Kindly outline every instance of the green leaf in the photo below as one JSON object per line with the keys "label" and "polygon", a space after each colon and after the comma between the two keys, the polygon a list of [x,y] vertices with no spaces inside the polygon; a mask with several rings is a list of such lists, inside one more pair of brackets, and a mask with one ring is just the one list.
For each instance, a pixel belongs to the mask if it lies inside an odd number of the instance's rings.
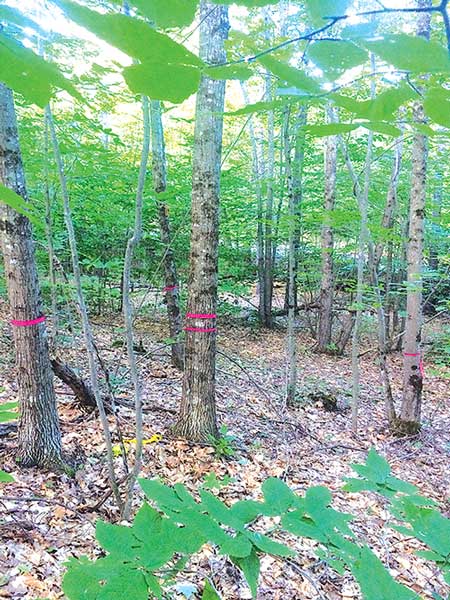
{"label": "green leaf", "polygon": [[235,512],[234,515],[229,508],[211,493],[204,490],[200,490],[200,493],[202,501],[202,505],[214,519],[223,524],[232,527],[238,531],[244,529],[245,522],[237,517]]}
{"label": "green leaf", "polygon": [[345,14],[350,3],[350,0],[306,0],[305,3],[308,14],[314,27],[321,27],[330,21],[324,17],[341,16]]}
{"label": "green leaf", "polygon": [[[275,516],[280,515],[289,509],[294,504],[297,499],[297,497],[287,484],[280,479],[274,477],[270,477],[263,482],[262,489],[266,505],[270,508],[271,514]],[[266,510],[264,514],[268,514]]]}
{"label": "green leaf", "polygon": [[353,575],[360,586],[364,600],[419,600],[419,597],[411,590],[395,581],[378,557],[367,547],[362,547],[360,554],[360,558],[353,563],[348,565],[351,570]]}
{"label": "green leaf", "polygon": [[168,36],[156,31],[147,23],[139,19],[120,14],[102,14],[79,5],[69,0],[57,0],[58,3],[72,20],[91,31],[100,38],[142,63],[124,68],[123,75],[132,92],[146,95],[157,100],[167,100],[174,103],[182,102],[197,90],[200,79],[199,67],[203,66],[202,61],[182,45],[177,43]]}
{"label": "green leaf", "polygon": [[310,59],[319,67],[333,79],[337,77],[347,70],[364,63],[368,57],[367,51],[362,49],[352,42],[339,40],[334,41],[328,40],[318,40],[308,47],[308,54]]}
{"label": "green leaf", "polygon": [[241,520],[245,523],[249,523],[262,514],[262,509],[263,505],[258,502],[250,500],[246,500],[242,501],[238,501],[230,507],[230,513],[237,518]]}
{"label": "green leaf", "polygon": [[239,80],[246,80],[253,75],[253,70],[246,65],[242,64],[234,64],[236,65],[216,66],[206,67],[203,71],[204,74],[213,79],[220,80],[230,80],[234,79]]}
{"label": "green leaf", "polygon": [[262,101],[250,104],[242,108],[235,111],[226,112],[224,116],[235,116],[244,115],[267,111],[285,107],[292,104],[299,101],[293,101],[290,97],[289,99],[268,101]]}
{"label": "green leaf", "polygon": [[372,447],[369,451],[366,462],[366,466],[370,471],[371,475],[371,479],[377,483],[384,483],[391,472],[390,466],[388,462],[376,452],[375,448]]}
{"label": "green leaf", "polygon": [[330,95],[336,104],[352,113],[358,118],[366,119],[375,122],[392,120],[399,107],[409,100],[417,97],[416,92],[406,83],[399,84],[399,86],[387,89],[379,94],[373,99],[362,101],[358,101],[350,97],[337,94]]}
{"label": "green leaf", "polygon": [[216,591],[212,586],[209,581],[210,580],[205,580],[205,584],[202,595],[202,600],[221,600],[220,597]]}
{"label": "green leaf", "polygon": [[129,558],[133,555],[132,548],[139,546],[139,543],[133,534],[133,529],[129,527],[112,524],[98,520],[96,524],[96,539],[102,547],[104,549],[112,554],[116,554],[125,558]]}
{"label": "green leaf", "polygon": [[156,597],[156,598],[161,599],[163,598],[163,591],[159,582],[158,578],[152,574],[147,572],[148,573],[144,573],[144,575],[148,588]]}
{"label": "green leaf", "polygon": [[247,530],[246,535],[251,541],[260,551],[277,556],[288,557],[294,556],[295,552],[291,549],[283,544],[277,542],[262,534],[254,532],[248,531]]}
{"label": "green leaf", "polygon": [[427,40],[420,36],[416,36],[404,34],[385,34],[382,39],[374,41],[365,41],[361,43],[369,50],[373,52],[388,63],[399,69],[414,72],[445,72],[450,70],[450,61],[447,50],[444,46],[436,42]]}
{"label": "green leaf", "polygon": [[42,225],[41,219],[32,213],[30,209],[30,205],[20,196],[10,189],[6,187],[0,183],[0,201],[12,208],[17,212],[25,216],[33,223],[38,226]]}
{"label": "green leaf", "polygon": [[343,490],[351,493],[355,493],[368,490],[368,491],[379,492],[379,486],[375,483],[369,481],[365,479],[350,478],[346,478],[346,484],[342,487]]}
{"label": "green leaf", "polygon": [[10,410],[14,410],[18,408],[18,402],[16,401],[10,401],[12,402],[0,403],[0,410],[3,411]]}
{"label": "green leaf", "polygon": [[0,34],[0,80],[13,90],[22,94],[28,102],[43,107],[47,105],[55,89],[65,90],[74,97],[82,99],[74,87],[63,75],[56,66],[46,61],[29,49],[25,47],[15,40]]}
{"label": "green leaf", "polygon": [[371,122],[365,123],[360,123],[361,126],[371,131],[378,133],[395,137],[399,137],[402,133],[400,129],[388,123],[376,122]]}
{"label": "green leaf", "polygon": [[13,482],[15,481],[13,477],[8,473],[2,470],[0,470],[0,482],[4,483],[8,483]]}
{"label": "green leaf", "polygon": [[436,123],[445,127],[450,128],[450,90],[440,87],[433,86],[429,88],[423,101],[423,107],[426,114],[430,119]]}
{"label": "green leaf", "polygon": [[329,490],[324,486],[313,486],[308,489],[305,495],[305,507],[308,513],[309,512],[329,506],[332,500],[332,496]]}
{"label": "green leaf", "polygon": [[155,479],[151,480],[145,479],[140,479],[139,483],[144,493],[149,499],[154,501],[163,509],[167,509],[178,511],[182,510],[183,504],[179,497],[173,489],[161,483]]}
{"label": "green leaf", "polygon": [[315,137],[323,137],[333,135],[337,135],[355,130],[359,126],[358,124],[336,123],[329,123],[331,124],[315,125],[310,125],[303,127],[304,131],[308,134]]}
{"label": "green leaf", "polygon": [[279,78],[282,82],[308,93],[320,93],[321,89],[319,83],[315,80],[307,75],[301,70],[291,66],[284,62],[280,61],[269,55],[265,55],[257,59],[261,64]]}
{"label": "green leaf", "polygon": [[258,582],[260,571],[260,561],[258,555],[253,547],[249,556],[244,558],[239,558],[231,557],[231,559],[238,567],[242,571],[247,582],[250,588],[253,598],[257,597]]}
{"label": "green leaf", "polygon": [[143,574],[134,567],[132,563],[125,563],[110,556],[93,561],[84,556],[79,560],[71,559],[68,564],[68,569],[63,580],[63,591],[69,600],[114,600],[124,600],[124,598],[133,598],[133,600],[148,600],[148,587]]}
{"label": "green leaf", "polygon": [[281,520],[281,524],[284,529],[300,537],[305,537],[316,540],[320,542],[326,543],[328,539],[326,534],[318,527],[312,519],[306,518],[305,519],[302,511],[293,511],[284,515]]}
{"label": "green leaf", "polygon": [[[407,494],[416,494],[418,490],[416,486],[392,476],[386,478],[385,484],[391,489],[395,491],[400,492]],[[430,502],[433,503],[433,501],[429,501],[428,505],[430,505]]]}
{"label": "green leaf", "polygon": [[96,12],[69,0],[56,0],[68,17],[97,36],[131,57],[136,58],[144,62],[198,66],[203,66],[202,61],[182,45],[174,41],[168,36],[156,31],[147,23],[139,19],[121,14],[104,14]]}
{"label": "green leaf", "polygon": [[197,68],[189,66],[171,64],[171,65],[156,63],[151,62],[135,65],[125,68],[123,74],[128,86],[133,93],[146,95],[155,100],[166,100],[173,103],[181,103],[191,95],[197,91],[200,80],[200,72]]}
{"label": "green leaf", "polygon": [[14,412],[10,411],[1,411],[0,409],[0,423],[2,423],[12,421],[17,419],[18,418],[18,414]]}
{"label": "green leaf", "polygon": [[198,0],[131,0],[130,4],[139,10],[139,12],[147,18],[158,27],[165,29],[166,28],[183,27],[189,25],[194,19],[198,3]]}

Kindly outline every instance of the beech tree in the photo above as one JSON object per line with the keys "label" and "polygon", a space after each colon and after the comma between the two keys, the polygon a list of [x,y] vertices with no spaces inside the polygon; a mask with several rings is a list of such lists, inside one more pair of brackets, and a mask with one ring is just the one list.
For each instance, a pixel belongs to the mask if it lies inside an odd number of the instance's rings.
{"label": "beech tree", "polygon": [[[18,462],[24,466],[35,466],[65,469],[61,452],[61,439],[45,323],[41,298],[30,220],[7,205],[0,203],[0,229],[7,287],[16,359],[16,366],[20,415],[18,433]],[[18,134],[13,96],[11,90],[0,82],[0,183],[27,201],[27,192]]]}
{"label": "beech tree", "polygon": [[[217,436],[215,393],[216,325],[218,252],[219,200],[223,120],[222,113],[224,108],[225,82],[202,75],[197,95],[193,158],[190,268],[188,286],[188,292],[184,379],[179,418],[174,428],[175,433],[193,440],[207,440],[209,436]],[[228,35],[228,8],[203,1],[200,5],[200,58],[210,65],[224,63],[226,58],[224,43]]]}

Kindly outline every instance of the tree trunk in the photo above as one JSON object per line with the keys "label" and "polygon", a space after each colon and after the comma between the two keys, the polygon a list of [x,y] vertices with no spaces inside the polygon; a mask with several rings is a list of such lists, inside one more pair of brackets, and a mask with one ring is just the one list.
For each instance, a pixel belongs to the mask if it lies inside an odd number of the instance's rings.
{"label": "tree trunk", "polygon": [[295,402],[297,382],[297,349],[295,323],[295,317],[297,309],[297,292],[298,246],[300,210],[302,195],[302,183],[305,137],[301,127],[306,124],[307,109],[302,106],[297,114],[293,130],[294,150],[294,155],[292,160],[292,144],[289,132],[289,112],[287,115],[284,133],[285,169],[288,188],[289,210],[289,246],[288,267],[287,306],[288,319],[287,332],[287,371],[286,404],[291,405]]}
{"label": "tree trunk", "polygon": [[[182,318],[179,305],[179,286],[177,272],[171,242],[170,224],[168,214],[168,208],[166,202],[156,197],[159,219],[160,233],[164,251],[165,292],[170,336],[172,340],[171,349],[172,365],[181,370],[184,368],[184,355],[183,346],[180,339],[182,332]],[[157,195],[166,191],[167,184],[166,171],[166,159],[163,127],[161,115],[161,106],[159,101],[151,101],[150,107],[151,115],[152,159],[152,166],[153,188]]]}
{"label": "tree trunk", "polygon": [[[23,326],[12,326],[16,356],[20,416],[18,432],[18,460],[23,466],[62,467],[61,438],[48,347],[45,323],[41,322],[33,325]],[[0,229],[2,236],[2,249],[4,257],[6,282],[11,313],[15,321],[28,321],[37,319],[43,315],[30,221],[9,207],[0,204]],[[12,93],[6,86],[0,83],[0,182],[27,200],[27,193],[19,143],[14,103]]]}
{"label": "tree trunk", "polygon": [[[258,311],[260,322],[263,322],[264,292],[264,244],[263,221],[263,204],[262,187],[261,183],[264,173],[265,168],[264,163],[264,157],[258,151],[258,141],[255,129],[253,118],[249,119],[249,129],[252,152],[252,156],[253,176],[256,190],[257,212],[257,244],[256,248],[257,260],[257,283]],[[240,83],[244,99],[246,105],[250,104],[247,90],[244,83]]]}
{"label": "tree trunk", "polygon": [[48,166],[49,158],[49,136],[48,125],[46,117],[44,115],[44,169],[45,201],[46,215],[45,219],[46,223],[46,232],[49,261],[49,274],[51,295],[52,317],[52,325],[50,337],[50,345],[53,351],[58,335],[58,320],[57,282],[54,253],[53,236],[52,209],[52,196],[49,179],[49,170]]}
{"label": "tree trunk", "polygon": [[82,324],[89,366],[90,379],[101,421],[107,454],[107,460],[110,483],[118,506],[122,508],[122,502],[115,473],[111,434],[104,404],[101,396],[95,356],[94,338],[81,283],[81,271],[79,261],[79,257],[71,211],[69,195],[64,167],[50,105],[46,105],[45,111],[61,188],[61,193],[63,201],[64,217],[67,230],[78,303]]}
{"label": "tree trunk", "polygon": [[[435,173],[434,189],[433,194],[432,225],[431,223],[433,234],[431,235],[429,255],[429,268],[436,271],[439,269],[439,241],[442,235],[439,230],[442,212],[444,181],[443,173],[441,169],[438,169]],[[438,152],[442,152],[442,156],[440,159],[438,164],[442,164],[441,160],[444,161],[444,154],[445,146],[438,146]],[[438,240],[434,240],[436,236]]]}
{"label": "tree trunk", "polygon": [[[266,181],[266,198],[264,214],[264,252],[263,285],[260,298],[262,302],[262,306],[259,312],[262,325],[266,327],[271,328],[273,324],[272,313],[273,289],[273,210],[274,192],[273,188],[274,178],[275,154],[275,134],[274,111],[269,109],[268,114],[268,145],[267,158]],[[269,73],[266,78],[266,101],[271,101],[273,98],[271,87],[272,83]]]}
{"label": "tree trunk", "polygon": [[[218,240],[220,178],[225,82],[202,76],[197,97],[194,142],[192,195],[192,221],[186,337],[183,389],[179,418],[174,428],[174,433],[195,441],[204,441],[218,434],[216,418],[215,389],[216,334],[215,317],[217,302]],[[226,59],[224,44],[229,30],[227,7],[214,5],[203,0],[200,6],[200,57],[209,64],[223,63]]]}
{"label": "tree trunk", "polygon": [[[320,306],[317,341],[317,351],[322,352],[329,352],[332,339],[333,304],[334,290],[333,253],[334,242],[333,229],[330,222],[331,214],[335,207],[336,193],[337,151],[337,136],[327,136],[325,144],[325,175],[324,222],[321,232],[322,266],[322,272],[319,302]],[[328,123],[336,122],[337,117],[333,108],[328,107]]]}
{"label": "tree trunk", "polygon": [[[405,333],[403,337],[403,395],[400,415],[397,425],[397,430],[401,433],[413,433],[419,431],[421,424],[421,410],[423,379],[422,356],[420,346],[422,322],[422,271],[424,232],[424,217],[425,205],[428,145],[426,136],[418,133],[414,136],[412,151],[412,170],[409,215],[409,228],[407,252],[407,297]],[[430,13],[420,13],[418,19],[418,25],[417,34],[427,39],[430,35],[431,17]],[[414,119],[419,123],[425,122],[422,104],[418,103],[414,107]],[[418,0],[418,7],[431,7],[431,0]]]}
{"label": "tree trunk", "polygon": [[134,253],[142,238],[142,223],[143,201],[150,145],[151,130],[148,98],[142,95],[143,131],[143,137],[142,148],[135,203],[135,212],[134,227],[128,240],[125,256],[123,274],[123,312],[129,368],[134,391],[136,441],[135,458],[133,469],[128,477],[127,486],[127,495],[122,511],[122,518],[128,520],[130,515],[134,487],[142,465],[143,435],[142,402],[142,387],[135,352],[133,328],[133,308],[130,293],[130,283]]}

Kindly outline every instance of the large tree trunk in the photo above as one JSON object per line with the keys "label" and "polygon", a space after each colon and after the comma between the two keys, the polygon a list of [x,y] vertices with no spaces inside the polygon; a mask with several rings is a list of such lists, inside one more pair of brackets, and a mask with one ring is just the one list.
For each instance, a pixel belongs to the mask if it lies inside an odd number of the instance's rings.
{"label": "large tree trunk", "polygon": [[[414,137],[412,152],[412,171],[409,216],[409,230],[407,252],[407,297],[405,333],[403,339],[403,395],[400,416],[396,427],[400,433],[414,433],[420,429],[421,421],[421,410],[423,379],[422,358],[420,346],[422,322],[422,271],[424,232],[424,216],[426,192],[426,181],[428,148],[427,137],[418,133]],[[417,34],[429,40],[430,33],[431,17],[430,13],[421,13],[418,18]],[[414,117],[417,123],[423,123],[425,119],[422,105],[418,102],[414,107]],[[431,0],[418,0],[418,7],[431,7]]]}
{"label": "large tree trunk", "polygon": [[[192,440],[203,441],[218,434],[216,418],[215,389],[216,334],[215,325],[215,316],[217,301],[218,236],[220,177],[225,82],[203,76],[197,96],[193,165],[192,200],[192,220],[191,243],[185,355],[185,370],[179,419],[173,432]],[[224,43],[227,37],[229,28],[227,8],[202,1],[200,8],[200,57],[209,64],[223,63],[226,58]]]}
{"label": "large tree trunk", "polygon": [[[184,355],[183,346],[180,339],[182,332],[182,319],[179,304],[179,287],[177,272],[171,242],[170,224],[168,214],[168,208],[166,202],[156,197],[158,209],[160,232],[164,254],[165,290],[170,337],[172,341],[171,348],[172,364],[181,371],[184,367]],[[151,128],[152,150],[152,173],[154,190],[157,195],[165,191],[167,186],[165,147],[163,127],[161,115],[161,106],[159,101],[151,101]]]}
{"label": "large tree trunk", "polygon": [[[333,304],[334,290],[333,253],[334,242],[333,229],[330,222],[331,214],[335,207],[336,193],[337,151],[337,136],[327,136],[325,144],[325,174],[324,221],[321,232],[322,268],[321,284],[319,301],[320,306],[317,341],[317,351],[322,352],[329,352],[332,339]],[[328,122],[332,123],[337,120],[335,112],[330,106],[328,112]]]}
{"label": "large tree trunk", "polygon": [[[53,379],[49,356],[45,322],[33,325],[13,326],[20,412],[18,435],[18,460],[23,466],[60,467],[64,465],[61,456],[61,438],[53,384]],[[0,204],[0,227],[10,310],[14,321],[31,321],[43,315],[30,221],[9,207]],[[27,193],[18,136],[15,111],[12,92],[0,82],[0,182],[27,200]]]}

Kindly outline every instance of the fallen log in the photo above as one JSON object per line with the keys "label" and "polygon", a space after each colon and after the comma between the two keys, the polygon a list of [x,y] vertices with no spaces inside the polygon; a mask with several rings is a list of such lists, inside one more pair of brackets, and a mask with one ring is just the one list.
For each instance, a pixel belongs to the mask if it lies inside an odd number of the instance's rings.
{"label": "fallen log", "polygon": [[[94,411],[97,407],[95,396],[91,386],[84,380],[76,374],[74,370],[65,363],[54,357],[51,361],[52,369],[56,377],[57,377],[72,390],[80,406],[84,409],[90,411]],[[112,413],[111,403],[107,400],[104,399],[105,408],[107,413]]]}

